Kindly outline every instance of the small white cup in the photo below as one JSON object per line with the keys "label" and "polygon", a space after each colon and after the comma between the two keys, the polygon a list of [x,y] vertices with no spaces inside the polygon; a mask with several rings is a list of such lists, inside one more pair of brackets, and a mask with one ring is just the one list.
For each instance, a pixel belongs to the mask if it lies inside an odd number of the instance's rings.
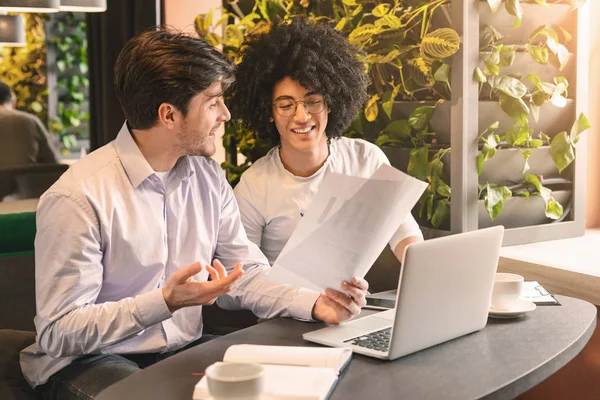
{"label": "small white cup", "polygon": [[205,371],[209,392],[214,400],[258,400],[264,388],[264,369],[261,365],[246,363],[219,363],[211,364]]}
{"label": "small white cup", "polygon": [[501,311],[505,311],[510,310],[519,298],[523,288],[524,280],[523,276],[510,273],[497,273],[495,278],[491,301],[491,308]]}

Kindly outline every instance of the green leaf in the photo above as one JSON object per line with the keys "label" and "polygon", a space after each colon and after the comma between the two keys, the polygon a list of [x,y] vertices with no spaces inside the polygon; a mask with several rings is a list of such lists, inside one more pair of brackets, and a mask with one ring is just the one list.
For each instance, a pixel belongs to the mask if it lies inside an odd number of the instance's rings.
{"label": "green leaf", "polygon": [[334,29],[339,31],[343,30],[347,22],[347,18],[345,17],[344,17],[339,20]]}
{"label": "green leaf", "polygon": [[451,189],[449,185],[444,182],[440,179],[438,179],[437,192],[440,196],[447,197],[448,199],[451,195]]}
{"label": "green leaf", "polygon": [[575,159],[574,150],[574,146],[569,137],[565,131],[563,131],[556,135],[552,140],[550,146],[550,151],[551,157],[554,163],[557,167],[560,173]]}
{"label": "green leaf", "polygon": [[527,120],[529,112],[529,108],[521,98],[515,98],[508,96],[501,92],[499,98],[499,103],[503,111],[512,118],[516,121],[523,125],[527,124]]}
{"label": "green leaf", "polygon": [[486,24],[484,27],[483,42],[485,43],[481,43],[485,45],[485,44],[490,45],[497,42],[501,41],[504,37],[498,30],[491,26]]}
{"label": "green leaf", "polygon": [[373,95],[370,100],[369,100],[365,106],[365,116],[367,120],[367,121],[372,122],[376,120],[378,115],[378,105],[377,101],[379,100],[379,96],[377,95]]}
{"label": "green leaf", "polygon": [[391,7],[389,4],[383,3],[373,8],[372,13],[375,17],[382,17],[385,15],[390,11]]}
{"label": "green leaf", "polygon": [[474,71],[474,78],[478,81],[482,83],[483,83],[487,82],[487,78],[483,71],[478,67],[476,67]]}
{"label": "green leaf", "polygon": [[488,61],[484,61],[484,71],[485,75],[487,75],[498,76],[500,72],[500,68],[498,64],[494,64]]}
{"label": "green leaf", "polygon": [[363,45],[372,39],[374,35],[380,32],[380,28],[372,24],[365,24],[358,27],[351,32],[348,37],[348,41],[353,44],[359,46]]}
{"label": "green leaf", "polygon": [[487,0],[493,14],[495,14],[498,10],[502,2],[502,0]]}
{"label": "green leaf", "polygon": [[518,147],[528,142],[531,136],[531,131],[527,124],[523,125],[518,123],[510,129],[505,133],[504,138],[510,146]]}
{"label": "green leaf", "polygon": [[529,146],[533,148],[537,148],[543,146],[543,141],[539,139],[532,139],[529,144]]}
{"label": "green leaf", "polygon": [[558,48],[557,57],[558,55],[559,65],[560,65],[559,70],[562,71],[567,64],[569,60],[570,56],[570,54],[568,50],[564,45],[560,44],[558,44]]}
{"label": "green leaf", "polygon": [[431,119],[436,108],[436,106],[420,106],[415,109],[411,114],[408,120],[410,126],[417,130],[421,130],[425,128],[429,123]]}
{"label": "green leaf", "polygon": [[206,26],[205,22],[206,18],[206,14],[199,14],[195,19],[195,29],[199,36],[203,37],[208,33],[208,29]]}
{"label": "green leaf", "polygon": [[480,153],[477,157],[477,164],[478,176],[481,175],[482,171],[483,171],[485,159],[485,155],[482,153]]}
{"label": "green leaf", "polygon": [[39,113],[42,112],[43,108],[43,106],[37,101],[33,101],[31,104],[31,108],[35,113]]}
{"label": "green leaf", "polygon": [[390,136],[385,134],[380,134],[377,138],[375,144],[380,147],[386,146],[386,145],[392,141]]}
{"label": "green leaf", "polygon": [[447,64],[443,64],[435,71],[434,75],[434,79],[438,82],[449,83],[450,71],[450,66]]}
{"label": "green leaf", "polygon": [[388,27],[393,29],[397,29],[402,27],[402,23],[400,19],[396,16],[390,13],[388,14],[387,14],[375,21],[375,25],[378,27]]}
{"label": "green leaf", "polygon": [[554,81],[557,86],[561,85],[561,83],[564,87],[565,94],[567,92],[569,85],[568,79],[562,76],[556,76],[558,77],[554,77]]}
{"label": "green leaf", "polygon": [[439,181],[442,182],[441,177],[443,170],[443,164],[442,160],[443,156],[451,150],[448,148],[445,149],[440,149],[434,156],[429,164],[429,176],[435,176],[440,177]]}
{"label": "green leaf", "polygon": [[410,138],[411,134],[411,128],[407,120],[395,120],[386,126],[382,133],[383,134],[389,135],[391,139],[399,140],[406,139]]}
{"label": "green leaf", "polygon": [[392,119],[392,113],[394,101],[391,90],[387,90],[382,96],[382,108],[386,115],[387,115],[388,119]]}
{"label": "green leaf", "polygon": [[524,159],[524,166],[521,172],[523,174],[527,172],[530,168],[529,164],[528,163],[528,159],[529,159],[531,155],[531,150],[529,149],[525,149],[527,150],[523,150],[522,152]]}
{"label": "green leaf", "polygon": [[363,11],[363,6],[361,5],[359,5],[352,11],[351,16],[352,18],[355,17]]}
{"label": "green leaf", "polygon": [[211,8],[208,13],[207,13],[203,22],[204,22],[204,31],[208,31],[211,28],[213,19],[213,9]]}
{"label": "green leaf", "polygon": [[539,89],[540,90],[542,90],[542,82],[538,75],[534,74],[529,74],[528,76],[527,74],[527,79],[535,85],[535,87]]}
{"label": "green leaf", "polygon": [[591,124],[585,115],[582,112],[572,127],[569,137],[571,141],[575,144],[579,141],[579,137],[582,132],[590,128]]}
{"label": "green leaf", "polygon": [[564,211],[562,205],[557,201],[553,199],[548,202],[545,212],[546,217],[550,218],[555,220],[560,218],[563,214]]}
{"label": "green leaf", "polygon": [[527,89],[526,85],[519,80],[510,76],[503,76],[496,80],[495,88],[507,95],[514,98],[521,98],[527,93]]}
{"label": "green leaf", "polygon": [[357,0],[342,0],[343,4],[344,4],[348,6],[356,6],[358,5],[356,1]]}
{"label": "green leaf", "polygon": [[441,199],[436,202],[435,210],[431,219],[431,223],[435,228],[439,228],[445,220],[449,217],[450,213],[450,207],[449,202],[445,199]]}
{"label": "green leaf", "polygon": [[422,146],[424,147],[416,148],[411,150],[407,172],[410,175],[420,180],[424,181],[428,180],[427,179],[429,168],[429,162],[428,158],[429,152],[429,146]]}
{"label": "green leaf", "polygon": [[564,43],[567,43],[572,40],[572,36],[568,31],[561,27],[559,27],[564,37]]}
{"label": "green leaf", "polygon": [[523,16],[523,12],[522,8],[520,4],[520,0],[507,0],[505,6],[506,9],[509,14],[515,16],[520,20],[521,20]]}
{"label": "green leaf", "polygon": [[486,194],[484,198],[484,202],[486,210],[492,221],[500,214],[503,208],[503,201],[512,196],[512,192],[506,186],[500,187],[493,187],[489,184],[485,185]]}
{"label": "green leaf", "polygon": [[430,220],[432,219],[433,213],[433,205],[435,197],[435,195],[434,193],[430,193],[427,200],[427,219]]}
{"label": "green leaf", "polygon": [[560,108],[564,108],[567,104],[567,98],[561,95],[559,91],[555,91],[551,97],[550,102],[555,106]]}
{"label": "green leaf", "polygon": [[510,46],[506,47],[502,47],[500,51],[500,56],[499,65],[502,67],[507,67],[513,65],[514,61],[516,57],[516,47],[514,46]]}
{"label": "green leaf", "polygon": [[496,139],[494,134],[490,134],[483,147],[480,154],[479,154],[477,159],[478,167],[478,175],[480,175],[484,167],[484,162],[494,157],[496,153],[496,148],[497,144]]}
{"label": "green leaf", "polygon": [[548,49],[545,47],[534,45],[527,45],[526,48],[529,53],[533,59],[537,62],[541,64],[547,64],[549,59],[549,56]]}
{"label": "green leaf", "polygon": [[457,52],[459,48],[461,40],[457,32],[450,28],[440,28],[428,33],[422,38],[420,52],[422,57],[428,59],[436,59],[440,60],[451,56]]}
{"label": "green leaf", "polygon": [[551,139],[550,138],[550,137],[545,134],[544,133],[540,131],[538,135],[540,139],[548,144],[550,144]]}
{"label": "green leaf", "polygon": [[543,186],[539,180],[535,175],[530,174],[526,176],[526,181],[534,185],[545,203],[545,213],[546,217],[553,219],[558,219],[563,213],[563,207],[553,198],[551,190]]}

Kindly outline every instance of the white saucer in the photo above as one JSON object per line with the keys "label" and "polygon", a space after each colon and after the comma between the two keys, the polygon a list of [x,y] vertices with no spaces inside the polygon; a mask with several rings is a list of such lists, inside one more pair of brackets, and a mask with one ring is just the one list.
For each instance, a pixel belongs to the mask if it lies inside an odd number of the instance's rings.
{"label": "white saucer", "polygon": [[514,318],[519,317],[524,314],[531,311],[535,310],[537,306],[533,303],[529,301],[522,299],[518,299],[511,309],[507,310],[496,310],[490,307],[489,310],[489,316],[495,318]]}

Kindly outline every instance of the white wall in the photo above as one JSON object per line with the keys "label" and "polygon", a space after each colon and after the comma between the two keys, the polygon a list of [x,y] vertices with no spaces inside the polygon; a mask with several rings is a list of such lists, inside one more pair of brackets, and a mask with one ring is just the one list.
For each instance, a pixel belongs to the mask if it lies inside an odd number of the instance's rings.
{"label": "white wall", "polygon": [[589,228],[600,227],[600,114],[600,74],[597,72],[600,71],[600,24],[596,21],[600,20],[600,0],[588,0],[591,4],[591,25],[589,89],[589,113],[588,117],[592,126],[590,130],[586,133],[588,136],[588,172],[586,200],[586,226]]}

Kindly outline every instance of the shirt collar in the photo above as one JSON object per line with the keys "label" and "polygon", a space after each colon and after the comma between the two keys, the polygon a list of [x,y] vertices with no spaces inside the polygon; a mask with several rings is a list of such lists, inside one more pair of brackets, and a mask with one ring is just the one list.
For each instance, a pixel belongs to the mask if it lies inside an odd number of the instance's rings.
{"label": "shirt collar", "polygon": [[147,178],[154,173],[153,169],[148,163],[135,142],[130,132],[126,121],[120,130],[114,143],[116,150],[125,171],[134,187],[138,186]]}
{"label": "shirt collar", "polygon": [[[150,176],[154,174],[154,171],[145,158],[133,138],[125,121],[114,142],[115,149],[120,159],[124,169],[135,189],[145,180]],[[188,156],[184,156],[178,160],[173,169],[179,181],[189,178],[193,173]]]}

